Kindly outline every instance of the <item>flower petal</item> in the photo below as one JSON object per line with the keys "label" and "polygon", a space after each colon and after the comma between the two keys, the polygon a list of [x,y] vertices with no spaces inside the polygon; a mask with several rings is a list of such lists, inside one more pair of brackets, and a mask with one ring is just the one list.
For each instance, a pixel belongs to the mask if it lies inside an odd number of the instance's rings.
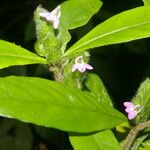
{"label": "flower petal", "polygon": [[91,65],[87,64],[85,64],[86,69],[90,70],[94,69],[93,68]]}
{"label": "flower petal", "polygon": [[134,119],[137,115],[137,112],[135,111],[131,112],[129,112],[128,115],[128,119],[130,120]]}
{"label": "flower petal", "polygon": [[74,72],[77,68],[78,70],[78,64],[74,64],[72,68],[72,72]]}
{"label": "flower petal", "polygon": [[125,102],[123,103],[125,107],[131,107],[129,108],[134,107],[135,107],[133,103],[129,102]]}
{"label": "flower petal", "polygon": [[55,29],[57,29],[59,25],[59,20],[55,20],[53,23],[54,30]]}
{"label": "flower petal", "polygon": [[126,108],[125,111],[126,112],[128,113],[132,111],[131,108]]}
{"label": "flower petal", "polygon": [[51,18],[51,13],[47,11],[39,13],[40,16],[46,18],[47,21],[52,21]]}
{"label": "flower petal", "polygon": [[61,5],[57,6],[51,13],[51,16],[55,16],[53,17],[59,19],[61,15],[60,6]]}
{"label": "flower petal", "polygon": [[78,70],[82,73],[86,71],[86,68],[85,64],[81,63],[78,67]]}
{"label": "flower petal", "polygon": [[39,15],[45,18],[47,19],[45,20],[52,22],[54,28],[57,29],[59,25],[59,19],[61,15],[60,6],[57,7],[51,12],[46,11],[41,13],[39,13]]}

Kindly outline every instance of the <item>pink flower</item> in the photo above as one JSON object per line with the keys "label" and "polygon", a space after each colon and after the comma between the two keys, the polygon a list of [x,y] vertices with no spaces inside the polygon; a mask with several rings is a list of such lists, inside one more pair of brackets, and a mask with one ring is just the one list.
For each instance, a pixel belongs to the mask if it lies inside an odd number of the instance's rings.
{"label": "pink flower", "polygon": [[129,102],[124,102],[124,106],[127,108],[125,110],[128,114],[128,119],[131,120],[135,118],[140,111],[141,106],[139,105],[134,105],[133,103]]}
{"label": "pink flower", "polygon": [[72,72],[76,71],[77,70],[81,72],[82,73],[86,71],[86,69],[91,70],[94,68],[90,65],[84,62],[83,57],[84,56],[80,56],[76,58],[75,63],[72,68]]}
{"label": "pink flower", "polygon": [[46,20],[52,22],[54,28],[57,29],[59,25],[59,20],[61,15],[60,6],[57,6],[52,12],[44,11],[46,12],[41,12],[39,15],[42,17],[46,18]]}

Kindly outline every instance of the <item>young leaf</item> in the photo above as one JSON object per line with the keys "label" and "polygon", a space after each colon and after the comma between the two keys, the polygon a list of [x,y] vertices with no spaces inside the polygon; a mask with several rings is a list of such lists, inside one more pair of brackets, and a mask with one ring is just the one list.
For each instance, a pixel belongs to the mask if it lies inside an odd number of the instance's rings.
{"label": "young leaf", "polygon": [[111,99],[110,98],[101,79],[95,74],[88,74],[86,82],[86,85],[90,92],[92,96],[96,97],[98,101],[102,101],[111,105],[112,105]]}
{"label": "young leaf", "polygon": [[102,2],[99,0],[79,0],[68,0],[61,4],[61,10],[60,25],[58,29],[59,30],[58,37],[62,43],[62,47],[61,49],[63,54],[66,48],[67,43],[69,42],[71,38],[70,34],[68,30],[71,29],[78,28],[76,27],[82,26],[87,23],[94,14],[98,12],[98,11],[101,7],[102,6]]}
{"label": "young leaf", "polygon": [[0,115],[21,120],[27,122],[29,122],[44,126],[56,128],[67,131],[82,132],[89,132],[101,130],[111,128],[127,120],[126,119],[123,114],[120,113],[114,109],[110,106],[102,102],[93,101],[93,97],[88,94],[76,89],[72,88],[61,83],[56,82],[38,78],[20,77],[10,77],[0,78]]}
{"label": "young leaf", "polygon": [[95,47],[107,45],[112,44],[120,43],[134,40],[142,38],[145,38],[150,36],[150,7],[143,6],[141,7],[135,8],[121,13],[107,20],[96,27],[86,35],[82,38],[70,48],[68,50],[65,54],[65,56],[71,55],[71,56],[75,55],[75,54]]}
{"label": "young leaf", "polygon": [[82,0],[71,0],[64,2],[61,6],[62,12],[61,21],[63,25],[66,29],[73,29],[83,25],[86,24],[93,15],[98,12],[98,11],[101,7],[102,6],[102,2],[99,0]]}
{"label": "young leaf", "polygon": [[144,2],[145,7],[146,6],[150,6],[150,0],[143,0]]}
{"label": "young leaf", "polygon": [[23,48],[12,43],[6,41],[0,40],[0,69],[5,68],[11,66],[18,65],[35,64],[41,63],[42,64],[46,64],[46,60],[43,58],[42,58],[35,54]]}
{"label": "young leaf", "polygon": [[142,122],[146,120],[150,119],[150,108],[149,110],[150,106],[150,80],[148,77],[140,86],[138,90],[136,95],[135,96],[132,101],[134,102],[134,104],[138,105],[138,103],[141,107],[141,112],[137,115],[136,120],[136,122]]}
{"label": "young leaf", "polygon": [[82,136],[81,135],[77,136],[70,136],[71,143],[75,150],[93,150],[91,149],[96,150],[121,150],[121,146],[120,145],[114,136],[111,130],[107,130],[93,134]]}

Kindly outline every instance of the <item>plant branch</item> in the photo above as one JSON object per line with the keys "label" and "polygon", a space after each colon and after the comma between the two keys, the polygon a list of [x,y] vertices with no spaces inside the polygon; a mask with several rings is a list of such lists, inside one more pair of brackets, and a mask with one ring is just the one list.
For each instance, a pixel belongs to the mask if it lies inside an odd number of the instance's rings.
{"label": "plant branch", "polygon": [[139,124],[133,128],[131,130],[126,138],[123,143],[123,150],[130,150],[130,149],[132,145],[135,140],[135,139],[139,132],[146,128],[150,126],[150,119],[149,121],[145,121],[145,122]]}

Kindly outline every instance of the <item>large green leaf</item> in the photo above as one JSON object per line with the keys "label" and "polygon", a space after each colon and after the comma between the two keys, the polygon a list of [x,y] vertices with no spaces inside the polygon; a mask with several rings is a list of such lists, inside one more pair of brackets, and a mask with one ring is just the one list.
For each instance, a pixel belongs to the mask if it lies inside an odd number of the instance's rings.
{"label": "large green leaf", "polygon": [[65,55],[65,56],[70,55],[74,56],[73,55],[82,51],[92,48],[100,46],[112,44],[125,42],[134,40],[142,38],[145,38],[150,36],[150,7],[146,6],[141,6],[143,7],[140,7],[123,12],[117,15],[112,17],[99,25],[82,38],[70,48],[68,50]]}
{"label": "large green leaf", "polygon": [[73,145],[74,149],[75,150],[121,150],[121,147],[119,143],[118,143],[111,130],[108,130],[104,131],[94,134],[83,136],[70,136],[71,144]]}
{"label": "large green leaf", "polygon": [[143,0],[145,5],[148,6],[150,5],[150,0]]}
{"label": "large green leaf", "polygon": [[18,65],[35,64],[39,63],[43,64],[47,64],[46,63],[45,59],[40,57],[33,53],[28,51],[28,50],[25,49],[12,43],[7,42],[2,40],[0,40],[0,69],[11,66]]}
{"label": "large green leaf", "polygon": [[93,101],[93,97],[79,90],[72,88],[61,83],[56,82],[38,78],[20,77],[6,77],[4,78],[0,78],[0,115],[3,116],[14,118],[27,122],[29,122],[44,126],[57,128],[62,130],[80,132],[88,132],[106,129],[111,128],[127,120],[123,115],[114,109],[110,106],[102,102]]}
{"label": "large green leaf", "polygon": [[150,79],[148,78],[142,83],[141,84],[138,90],[136,95],[135,96],[132,101],[135,103],[133,104],[140,105],[141,107],[141,112],[137,115],[136,120],[137,124],[138,122],[142,122],[146,120],[150,119],[150,108],[149,110],[150,106]]}

